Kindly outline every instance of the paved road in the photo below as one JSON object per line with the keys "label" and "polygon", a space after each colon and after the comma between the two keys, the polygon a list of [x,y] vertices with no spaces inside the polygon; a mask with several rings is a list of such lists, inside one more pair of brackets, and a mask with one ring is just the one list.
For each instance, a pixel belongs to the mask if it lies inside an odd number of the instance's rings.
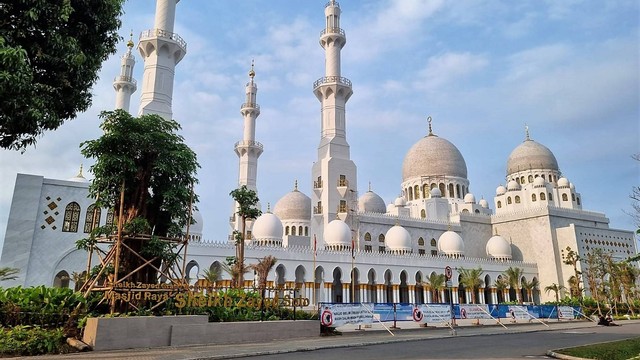
{"label": "paved road", "polygon": [[[255,359],[342,359],[347,357],[355,359],[468,359],[472,358],[477,359],[522,359],[529,355],[539,359],[549,349],[640,336],[640,320],[622,321],[623,327],[599,327],[588,321],[550,322],[548,327],[539,323],[508,325],[508,330],[496,325],[470,326],[459,326],[454,337],[448,328],[407,328],[394,330],[395,336],[391,336],[387,331],[379,329],[371,329],[364,331],[356,331],[352,328],[345,328],[344,335],[246,344],[173,347],[78,353],[65,355],[38,357],[47,360],[92,360],[112,359],[165,360],[250,358]],[[21,359],[34,359],[34,357],[25,357]]]}
{"label": "paved road", "polygon": [[338,359],[363,360],[390,359],[406,360],[417,359],[550,359],[546,354],[547,350],[623,339],[640,336],[640,323],[617,327],[599,327],[595,326],[581,329],[567,329],[548,331],[470,336],[462,336],[395,342],[384,344],[356,346],[344,348],[322,349],[301,353],[290,353],[251,357],[256,360],[271,360],[304,359],[315,360]]}

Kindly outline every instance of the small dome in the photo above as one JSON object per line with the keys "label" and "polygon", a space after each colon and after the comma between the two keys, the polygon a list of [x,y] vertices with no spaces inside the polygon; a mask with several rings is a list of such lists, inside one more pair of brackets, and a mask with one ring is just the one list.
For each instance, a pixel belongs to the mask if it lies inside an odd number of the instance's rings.
{"label": "small dome", "polygon": [[311,218],[311,199],[300,191],[298,191],[296,185],[296,188],[281,198],[274,207],[273,213],[279,217],[282,221],[291,220],[304,220],[309,221]]}
{"label": "small dome", "polygon": [[83,167],[81,164],[78,174],[71,178],[67,179],[69,181],[79,182],[88,183],[89,181],[83,175]]}
{"label": "small dome", "polygon": [[570,182],[569,187],[571,190],[575,190],[575,186],[572,182],[571,184]]}
{"label": "small dome", "polygon": [[501,185],[496,188],[496,195],[502,195],[506,193],[507,191],[507,189],[502,185]]}
{"label": "small dome", "polygon": [[507,164],[507,175],[511,175],[520,171],[532,169],[540,169],[558,171],[559,169],[557,161],[553,153],[546,147],[528,138],[513,150],[508,159]]}
{"label": "small dome", "polygon": [[533,182],[534,187],[544,187],[546,182],[545,183],[545,179],[541,177],[536,177]]}
{"label": "small dome", "polygon": [[399,196],[399,197],[395,199],[394,204],[397,207],[402,207],[406,206],[406,201],[403,196]]}
{"label": "small dome", "polygon": [[467,178],[467,167],[464,159],[461,153],[452,143],[445,139],[432,134],[429,134],[421,139],[412,146],[404,157],[402,172],[403,182],[418,177],[430,176]]}
{"label": "small dome", "polygon": [[431,189],[430,194],[432,198],[441,198],[442,196],[442,194],[438,187],[433,187],[435,188]]}
{"label": "small dome", "polygon": [[486,199],[482,199],[479,201],[479,205],[483,208],[488,208],[489,204],[488,206],[488,201]]}
{"label": "small dome", "polygon": [[464,244],[463,240],[460,235],[453,231],[450,230],[443,233],[439,238],[437,244],[438,250],[442,253],[446,255],[464,255]]}
{"label": "small dome", "polygon": [[406,229],[399,225],[395,225],[388,230],[385,236],[385,241],[388,248],[393,252],[411,252],[411,237],[409,233]]}
{"label": "small dome", "polygon": [[269,241],[278,242],[282,242],[283,232],[283,226],[280,220],[276,215],[269,212],[266,212],[256,219],[253,225],[252,231],[252,235],[254,239],[260,242]]}
{"label": "small dome", "polygon": [[494,258],[503,259],[512,259],[512,252],[510,244],[502,236],[496,235],[489,239],[486,245],[486,251],[487,255]]}
{"label": "small dome", "polygon": [[468,204],[475,204],[476,200],[474,195],[471,193],[467,193],[464,197],[464,202]]}
{"label": "small dome", "polygon": [[333,247],[337,246],[346,247],[351,247],[351,231],[349,227],[346,223],[339,219],[335,219],[329,223],[326,227],[324,231],[324,240],[326,245]]}
{"label": "small dome", "polygon": [[558,187],[569,187],[570,184],[567,178],[563,177],[561,177],[557,182]]}
{"label": "small dome", "polygon": [[189,227],[189,231],[190,235],[202,235],[204,222],[203,218],[201,214],[198,210],[194,210],[192,213],[192,217],[194,221]]}
{"label": "small dome", "polygon": [[358,208],[360,212],[382,213],[386,213],[386,205],[383,199],[377,194],[370,190],[360,197],[358,201]]}
{"label": "small dome", "polygon": [[507,187],[508,191],[516,191],[521,189],[520,184],[518,184],[515,180],[511,180],[510,182],[509,180]]}

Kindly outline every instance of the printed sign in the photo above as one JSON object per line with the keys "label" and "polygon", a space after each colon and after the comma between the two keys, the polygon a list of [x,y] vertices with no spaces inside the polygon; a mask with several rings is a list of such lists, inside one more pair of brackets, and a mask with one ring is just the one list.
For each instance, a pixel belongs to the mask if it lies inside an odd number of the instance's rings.
{"label": "printed sign", "polygon": [[526,306],[509,306],[508,312],[508,316],[512,319],[516,320],[517,319],[523,320],[527,320],[531,318],[531,317]]}
{"label": "printed sign", "polygon": [[460,319],[489,319],[492,317],[488,313],[488,305],[470,304],[459,304],[460,314]]}
{"label": "printed sign", "polygon": [[561,319],[570,320],[574,319],[574,309],[570,306],[558,306],[558,318]]}
{"label": "printed sign", "polygon": [[414,321],[421,323],[442,323],[450,321],[451,317],[451,306],[444,304],[423,304],[415,306],[414,311]]}
{"label": "printed sign", "polygon": [[357,325],[364,324],[369,324],[373,322],[372,305],[363,303],[361,304],[323,304],[319,310],[320,316],[320,321],[323,326],[332,327],[337,327],[348,324],[353,324]]}

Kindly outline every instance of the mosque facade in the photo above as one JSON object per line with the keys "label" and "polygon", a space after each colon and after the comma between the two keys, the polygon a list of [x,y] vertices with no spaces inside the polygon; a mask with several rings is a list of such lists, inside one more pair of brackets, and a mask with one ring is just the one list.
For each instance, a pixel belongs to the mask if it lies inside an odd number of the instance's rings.
{"label": "mosque facade", "polygon": [[[477,302],[493,304],[517,299],[538,303],[554,299],[540,289],[552,284],[567,285],[575,269],[563,263],[568,247],[582,256],[597,247],[622,260],[637,253],[633,231],[609,229],[609,219],[603,214],[582,209],[582,196],[560,170],[556,157],[549,149],[531,138],[527,129],[523,141],[507,158],[505,184],[498,187],[491,207],[486,199],[477,200],[471,192],[464,158],[456,146],[435,132],[430,118],[428,133],[408,149],[402,168],[401,195],[388,204],[370,188],[358,197],[357,165],[350,159],[350,147],[347,141],[346,104],[353,93],[351,81],[341,74],[340,53],[346,42],[346,33],[340,26],[341,9],[337,1],[327,2],[324,11],[326,24],[320,35],[320,44],[325,51],[325,73],[313,85],[313,91],[321,105],[321,130],[317,156],[311,168],[311,194],[303,194],[297,185],[257,219],[248,223],[244,263],[254,263],[268,254],[277,257],[277,264],[268,277],[269,287],[282,286],[316,302],[400,302],[419,303],[436,301],[425,283],[431,274],[443,274],[446,266],[452,268],[451,295],[443,289],[437,299],[459,303],[470,303],[473,295],[459,283],[459,270],[481,268],[483,284],[477,295]],[[18,278],[4,285],[26,285],[73,286],[73,274],[86,271],[87,253],[75,249],[75,241],[88,233],[96,216],[99,224],[113,223],[113,212],[105,209],[94,210],[94,200],[88,197],[89,182],[81,171],[68,181],[29,174],[17,174],[0,265],[21,269]],[[173,29],[177,0],[157,0],[155,28],[141,33],[138,49],[145,65],[139,114],[154,113],[170,119],[175,68],[187,52],[187,44]],[[256,120],[260,113],[252,64],[241,110],[244,121],[242,139],[235,144],[234,150],[239,159],[238,183],[259,193],[257,181],[258,159],[265,147],[256,140]],[[197,280],[206,269],[219,270],[228,257],[235,256],[234,241],[212,242],[202,239],[204,219],[197,211],[194,215],[196,224],[190,227],[187,271],[192,282]],[[130,98],[138,86],[132,75],[135,62],[131,40],[121,63],[121,71],[114,81],[116,108],[129,111]],[[521,285],[537,281],[539,285],[530,292],[522,289],[518,297],[513,289],[498,292],[496,282],[509,267],[522,269]],[[229,219],[231,231],[242,229],[233,204]],[[221,273],[221,284],[230,282],[228,274]],[[245,285],[250,288],[255,280],[247,280]]]}

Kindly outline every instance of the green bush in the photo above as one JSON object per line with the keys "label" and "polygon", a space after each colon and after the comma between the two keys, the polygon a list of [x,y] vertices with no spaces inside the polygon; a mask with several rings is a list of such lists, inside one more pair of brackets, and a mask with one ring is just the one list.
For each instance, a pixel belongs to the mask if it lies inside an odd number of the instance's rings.
{"label": "green bush", "polygon": [[0,326],[7,327],[21,325],[37,325],[43,327],[58,327],[63,324],[78,305],[83,305],[87,303],[82,295],[67,288],[56,288],[41,286],[25,288],[19,286],[5,289],[0,289]]}
{"label": "green bush", "polygon": [[0,354],[12,356],[54,354],[70,352],[71,348],[66,344],[66,340],[62,328],[54,329],[43,329],[39,327],[21,326],[17,326],[7,329],[0,329]]}

